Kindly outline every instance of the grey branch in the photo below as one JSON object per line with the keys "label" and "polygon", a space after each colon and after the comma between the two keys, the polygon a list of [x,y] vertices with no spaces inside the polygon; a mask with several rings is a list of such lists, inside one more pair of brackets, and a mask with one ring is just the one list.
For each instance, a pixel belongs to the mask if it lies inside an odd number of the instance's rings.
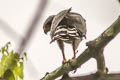
{"label": "grey branch", "polygon": [[5,34],[10,37],[16,41],[20,41],[18,40],[23,39],[23,37],[14,30],[8,23],[1,19],[0,20],[0,27]]}
{"label": "grey branch", "polygon": [[[69,77],[68,77],[63,80],[103,80],[99,78],[101,76],[99,74],[95,73],[96,74],[92,74],[83,76]],[[120,80],[120,73],[112,73],[108,74],[105,74],[104,76],[104,80]]]}
{"label": "grey branch", "polygon": [[[97,60],[97,65],[98,71],[97,73],[101,75],[101,71],[103,74],[102,74],[103,76],[102,77],[106,76],[110,76],[106,79],[105,80],[117,80],[119,77],[119,80],[120,80],[120,74],[113,75],[116,76],[116,79],[111,79],[114,77],[111,77],[111,75],[105,73],[107,72],[105,68],[105,64],[103,52],[104,47],[120,32],[120,15],[117,20],[108,28],[97,38],[94,40],[88,42],[87,44],[88,48],[76,59],[72,62],[71,63],[67,63],[59,67],[55,70],[52,72],[47,74],[41,79],[39,80],[53,80],[61,76],[66,73],[68,73],[73,70],[75,70],[75,69],[80,67],[80,66],[91,58],[93,57],[94,58]],[[84,80],[90,80],[89,78],[87,79],[81,79]],[[99,80],[104,80],[104,79],[99,78],[101,79]],[[73,80],[77,80],[79,79],[75,79]],[[84,76],[87,77],[89,76]],[[93,76],[92,74],[91,76]],[[97,57],[98,56],[100,57]]]}
{"label": "grey branch", "polygon": [[38,26],[37,25],[42,16],[42,14],[44,10],[47,3],[47,0],[40,0],[40,4],[39,2],[38,8],[35,15],[34,14],[34,19],[29,23],[31,23],[28,30],[27,31],[26,35],[25,33],[25,38],[21,40],[21,42],[19,46],[18,52],[21,57],[21,55],[22,53],[26,47],[30,40],[33,34]]}
{"label": "grey branch", "polygon": [[103,49],[102,49],[98,51],[97,56],[95,56],[95,58],[97,62],[97,70],[99,73],[106,74],[108,71],[106,67],[105,66],[105,62],[104,58]]}

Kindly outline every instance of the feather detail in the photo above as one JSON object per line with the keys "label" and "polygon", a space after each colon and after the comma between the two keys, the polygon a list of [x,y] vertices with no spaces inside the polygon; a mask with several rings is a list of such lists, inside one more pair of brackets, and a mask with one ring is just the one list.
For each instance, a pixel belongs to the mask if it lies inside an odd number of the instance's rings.
{"label": "feather detail", "polygon": [[80,37],[79,34],[77,30],[73,27],[71,27],[64,25],[60,25],[62,26],[57,26],[56,31],[55,29],[54,35],[52,39],[51,43],[55,41],[56,40],[70,41],[72,41],[74,39],[80,39],[81,35]]}

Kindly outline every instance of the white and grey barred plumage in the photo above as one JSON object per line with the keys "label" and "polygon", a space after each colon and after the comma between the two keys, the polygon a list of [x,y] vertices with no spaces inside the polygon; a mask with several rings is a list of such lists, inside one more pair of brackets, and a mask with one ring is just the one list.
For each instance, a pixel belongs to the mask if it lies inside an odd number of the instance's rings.
{"label": "white and grey barred plumage", "polygon": [[75,53],[77,52],[75,52],[79,44],[82,40],[83,37],[87,38],[86,37],[86,21],[80,14],[73,12],[71,12],[71,7],[70,9],[64,10],[60,12],[56,15],[49,16],[45,22],[43,28],[45,33],[49,32],[50,30],[50,35],[52,40],[51,41],[50,43],[54,42],[56,40],[61,50],[63,55],[63,59],[66,60],[64,54],[64,46],[63,42],[65,42],[71,44],[72,44],[73,49],[74,53],[74,57],[72,58],[75,58]]}
{"label": "white and grey barred plumage", "polygon": [[[72,43],[72,40],[75,39],[80,39],[82,36],[82,32],[80,35],[78,32],[75,27],[70,26],[72,27],[64,25],[62,25],[60,26],[58,26],[55,31],[54,34],[54,35],[51,42],[49,43],[51,43],[56,40],[61,40],[67,43]],[[80,36],[81,36],[81,37],[80,38]]]}

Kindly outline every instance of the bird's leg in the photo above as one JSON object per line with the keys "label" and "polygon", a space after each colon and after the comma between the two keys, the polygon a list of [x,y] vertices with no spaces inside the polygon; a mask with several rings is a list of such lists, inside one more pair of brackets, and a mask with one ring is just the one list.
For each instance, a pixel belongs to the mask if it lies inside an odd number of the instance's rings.
{"label": "bird's leg", "polygon": [[71,62],[76,58],[76,54],[77,52],[75,50],[75,42],[73,40],[72,46],[73,50],[73,54],[74,54],[72,58],[73,59],[71,59],[67,62]]}
{"label": "bird's leg", "polygon": [[67,62],[66,58],[65,57],[64,50],[63,46],[62,49],[60,50],[62,50],[63,62],[62,61],[63,64]]}
{"label": "bird's leg", "polygon": [[73,40],[72,46],[74,55],[72,59],[75,59],[76,57],[75,45],[75,42]]}
{"label": "bird's leg", "polygon": [[67,62],[66,58],[65,57],[64,50],[64,46],[63,41],[59,40],[57,40],[58,45],[62,52],[63,60],[62,64],[63,62],[63,64]]}

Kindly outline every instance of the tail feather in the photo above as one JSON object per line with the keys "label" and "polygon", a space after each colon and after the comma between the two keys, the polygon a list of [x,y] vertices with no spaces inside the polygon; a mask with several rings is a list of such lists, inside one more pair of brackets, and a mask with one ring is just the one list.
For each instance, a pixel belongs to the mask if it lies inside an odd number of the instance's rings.
{"label": "tail feather", "polygon": [[50,44],[56,40],[55,38],[51,40],[50,43]]}

